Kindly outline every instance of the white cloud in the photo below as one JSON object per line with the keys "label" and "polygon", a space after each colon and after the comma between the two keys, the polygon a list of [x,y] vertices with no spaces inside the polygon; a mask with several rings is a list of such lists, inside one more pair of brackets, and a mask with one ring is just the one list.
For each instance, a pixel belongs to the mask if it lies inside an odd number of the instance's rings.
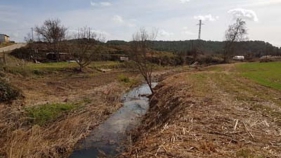
{"label": "white cloud", "polygon": [[189,0],[179,0],[182,2],[180,3],[185,3],[191,1]]}
{"label": "white cloud", "polygon": [[101,6],[105,7],[113,5],[109,2],[104,2],[96,3],[91,1],[91,3],[90,1],[91,6]]}
{"label": "white cloud", "polygon": [[194,19],[198,20],[207,21],[213,21],[211,22],[218,20],[219,18],[219,16],[215,16],[215,17],[210,14],[206,15],[202,15],[194,16]]}
{"label": "white cloud", "polygon": [[113,5],[109,2],[100,2],[100,5],[103,6],[110,6]]}
{"label": "white cloud", "polygon": [[132,28],[136,26],[135,22],[137,21],[134,19],[124,19],[122,16],[118,15],[114,15],[112,19],[115,23],[123,26],[131,27]]}
{"label": "white cloud", "polygon": [[160,29],[162,30],[158,30],[160,31],[158,32],[161,37],[165,36],[163,37],[172,36],[174,35],[174,33],[165,31],[166,30]]}
{"label": "white cloud", "polygon": [[98,4],[96,3],[95,3],[91,1],[91,3],[90,1],[91,6],[96,6]]}
{"label": "white cloud", "polygon": [[236,9],[229,10],[228,13],[233,15],[234,18],[241,18],[247,20],[249,20],[257,22],[258,20],[258,18],[256,14],[253,10],[248,10],[240,8],[236,8]]}
{"label": "white cloud", "polygon": [[268,6],[266,7],[270,6],[279,5],[281,4],[281,0],[254,0],[250,1],[251,2],[244,4],[246,5],[241,5],[244,7],[261,7]]}
{"label": "white cloud", "polygon": [[118,15],[114,15],[113,19],[111,19],[115,22],[120,24],[124,22],[123,18],[122,17]]}
{"label": "white cloud", "polygon": [[182,33],[184,34],[191,35],[195,35],[195,33],[194,33],[188,30],[190,29],[187,27],[183,27],[183,29]]}

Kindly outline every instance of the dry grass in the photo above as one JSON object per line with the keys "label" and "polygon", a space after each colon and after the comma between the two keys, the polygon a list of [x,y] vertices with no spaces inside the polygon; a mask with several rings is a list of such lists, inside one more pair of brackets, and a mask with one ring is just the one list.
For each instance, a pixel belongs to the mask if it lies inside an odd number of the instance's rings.
{"label": "dry grass", "polygon": [[[19,158],[26,157],[30,158],[53,157],[67,157],[71,152],[76,142],[87,135],[93,128],[106,119],[109,115],[117,110],[121,106],[120,99],[121,95],[129,88],[128,85],[118,81],[117,79],[120,72],[116,72],[112,71],[107,73],[94,72],[74,74],[76,73],[55,73],[44,75],[39,77],[33,76],[24,77],[20,75],[8,74],[5,76],[12,84],[23,90],[25,99],[16,101],[11,104],[0,104],[1,111],[0,116],[0,156],[11,158]],[[78,107],[69,112],[64,113],[54,120],[41,125],[35,124],[30,124],[28,116],[25,110],[26,107],[35,107],[47,103],[61,103],[74,104]],[[125,74],[129,77],[132,77],[132,74]]]}
{"label": "dry grass", "polygon": [[156,94],[152,97],[151,102],[153,106],[143,122],[143,126],[139,128],[134,137],[135,144],[125,153],[120,157],[181,157],[185,158],[192,157],[239,157],[246,158],[281,157],[281,123],[281,100],[280,96],[281,92],[261,86],[243,78],[239,78],[236,73],[235,66],[231,65],[224,65],[222,69],[218,69],[206,71],[184,73],[168,78],[161,83],[156,90]]}

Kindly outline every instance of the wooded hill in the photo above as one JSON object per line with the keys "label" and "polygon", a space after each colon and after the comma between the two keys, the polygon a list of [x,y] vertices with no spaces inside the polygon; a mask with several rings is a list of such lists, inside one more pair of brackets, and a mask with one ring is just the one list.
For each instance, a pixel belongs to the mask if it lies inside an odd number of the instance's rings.
{"label": "wooded hill", "polygon": [[[152,62],[162,65],[181,65],[193,63],[195,60],[201,63],[222,63],[222,54],[224,46],[224,42],[213,41],[193,40],[188,40],[186,41],[150,41],[152,42],[151,46],[154,51],[154,55],[151,59]],[[247,41],[245,42],[237,42],[233,55],[244,55],[247,60],[251,60],[259,58],[265,55],[277,55],[281,56],[281,52],[280,48],[274,46],[268,43],[261,41]],[[35,61],[45,62],[58,61],[58,59],[52,55],[52,50],[48,48],[46,43],[42,42],[38,42],[29,44],[24,48],[14,50],[14,51],[10,54],[18,58],[23,59],[30,61],[37,60]],[[131,51],[130,46],[130,42],[123,41],[119,40],[112,40],[105,43],[100,43],[104,50],[100,53],[95,55],[93,61],[116,61],[120,60],[120,57],[129,56]],[[61,56],[60,56],[59,60],[62,61],[73,59],[70,54],[63,50],[59,50]],[[195,53],[193,52],[197,52],[195,57]]]}
{"label": "wooded hill", "polygon": [[[194,49],[199,49],[201,53],[208,54],[221,54],[223,50],[224,46],[224,42],[216,41],[193,40],[192,40],[188,40],[184,41],[151,41],[153,42],[152,47],[154,50],[161,51],[166,51],[170,52],[179,53],[193,50]],[[248,55],[250,54],[256,57],[260,57],[264,55],[281,55],[281,49],[272,45],[272,44],[262,41],[247,41],[243,42],[237,42],[234,54],[241,55]],[[107,41],[106,45],[117,45],[115,46],[129,45],[130,42],[128,42],[120,40],[110,40],[112,41]]]}

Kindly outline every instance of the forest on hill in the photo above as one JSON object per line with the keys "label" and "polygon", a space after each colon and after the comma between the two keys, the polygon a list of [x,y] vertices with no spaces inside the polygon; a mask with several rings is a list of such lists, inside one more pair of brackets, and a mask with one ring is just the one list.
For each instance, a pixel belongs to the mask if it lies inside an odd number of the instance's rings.
{"label": "forest on hill", "polygon": [[[224,46],[224,42],[216,41],[193,40],[192,40],[187,40],[183,41],[151,41],[153,42],[152,47],[154,50],[161,51],[180,53],[190,51],[194,49],[198,49],[201,52],[205,54],[221,54],[223,51]],[[246,55],[250,54],[256,57],[260,57],[264,55],[281,55],[281,49],[267,42],[261,41],[244,41],[242,42],[237,42],[236,45],[234,54],[239,55]],[[112,41],[107,41],[106,45],[124,46],[129,45],[130,42],[128,42],[120,40],[110,40]]]}
{"label": "forest on hill", "polygon": [[[189,40],[184,41],[151,41],[151,49],[154,50],[154,56],[149,60],[152,62],[161,65],[181,65],[190,64],[194,62],[195,60],[202,64],[211,64],[209,63],[215,64],[222,63],[225,43],[217,41]],[[12,51],[10,54],[18,58],[23,59],[30,61],[48,62],[55,61],[64,61],[73,60],[75,55],[67,52],[67,50],[62,46],[66,43],[76,42],[71,40],[60,44],[61,48],[57,51],[60,52],[59,57],[55,54],[51,48],[49,48],[47,43],[43,42],[39,42],[29,43],[26,47]],[[230,56],[239,55],[244,55],[246,60],[252,61],[266,55],[281,56],[281,52],[280,48],[276,47],[269,43],[261,41],[245,41],[243,42],[236,42],[234,51]],[[91,61],[119,61],[122,57],[126,57],[130,56],[131,49],[130,47],[132,42],[128,42],[120,40],[112,40],[105,43],[99,42],[103,51],[93,55]],[[88,51],[94,51],[89,49]]]}

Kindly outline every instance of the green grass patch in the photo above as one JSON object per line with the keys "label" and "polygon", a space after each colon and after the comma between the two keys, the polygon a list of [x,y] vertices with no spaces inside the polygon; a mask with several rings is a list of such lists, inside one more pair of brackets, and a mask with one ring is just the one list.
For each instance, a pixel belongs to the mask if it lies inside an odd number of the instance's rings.
{"label": "green grass patch", "polygon": [[242,76],[243,76],[256,82],[262,85],[273,88],[279,90],[281,90],[281,62],[271,62],[267,63],[249,63],[241,64],[237,66],[238,70],[241,72]]}
{"label": "green grass patch", "polygon": [[33,70],[31,71],[37,70],[58,71],[63,69],[70,68],[78,67],[79,66],[75,63],[63,62],[55,62],[53,63],[42,63],[38,64],[32,63],[28,63],[25,67],[29,70]]}
{"label": "green grass patch", "polygon": [[131,78],[124,74],[122,74],[118,75],[118,78],[117,78],[119,82],[121,82],[125,84],[130,87],[132,87],[138,85],[141,81],[135,78]]}
{"label": "green grass patch", "polygon": [[113,69],[120,68],[124,67],[124,65],[123,67],[124,63],[120,63],[119,61],[96,61],[94,62],[93,62],[87,67],[92,68],[98,68]]}
{"label": "green grass patch", "polygon": [[62,104],[56,103],[58,104],[48,104],[40,105],[33,107],[29,107],[25,109],[26,112],[29,119],[28,119],[30,123],[35,124],[41,125],[45,125],[45,124],[55,120],[61,116],[78,107],[76,106],[78,105],[70,104]]}
{"label": "green grass patch", "polygon": [[123,74],[121,74],[118,76],[118,80],[121,82],[128,83],[130,82],[130,78],[127,76]]}
{"label": "green grass patch", "polygon": [[[39,64],[29,62],[23,65],[18,66],[16,65],[10,65],[6,66],[6,71],[15,74],[20,74],[24,76],[33,75],[31,74],[37,75],[41,75],[48,74],[56,72],[63,72],[61,71],[77,68],[79,67],[77,63],[69,62],[63,62],[43,63],[37,63]],[[113,69],[118,68],[122,66],[120,62],[102,61],[104,62],[94,62],[89,65],[89,68],[100,68]]]}
{"label": "green grass patch", "polygon": [[6,66],[6,71],[10,73],[16,74],[20,74],[24,76],[28,76],[33,74],[36,75],[40,75],[49,74],[54,72],[58,72],[63,70],[70,69],[77,67],[76,63],[61,62],[57,62],[55,63],[38,63],[40,64],[32,63],[27,63],[22,65],[16,66],[18,65],[10,65]]}

